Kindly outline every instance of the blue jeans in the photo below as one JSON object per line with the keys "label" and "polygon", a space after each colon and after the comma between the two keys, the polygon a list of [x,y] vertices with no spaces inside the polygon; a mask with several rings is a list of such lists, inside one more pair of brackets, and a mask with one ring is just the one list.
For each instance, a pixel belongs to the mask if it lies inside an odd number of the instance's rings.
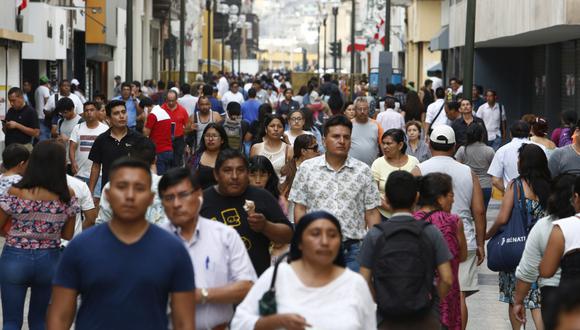
{"label": "blue jeans", "polygon": [[344,241],[342,246],[344,254],[346,265],[349,269],[353,271],[358,273],[360,269],[360,265],[357,259],[360,252],[360,248],[362,241],[359,241],[354,243],[348,244],[344,244]]}
{"label": "blue jeans", "polygon": [[488,205],[491,198],[492,192],[492,188],[482,188],[483,195],[484,201],[484,206],[486,211],[487,211]]}
{"label": "blue jeans", "polygon": [[170,151],[165,151],[167,152],[158,153],[157,156],[156,164],[157,168],[157,174],[161,176],[162,175],[167,171],[173,167],[174,167],[174,153]]}
{"label": "blue jeans", "polygon": [[487,142],[487,145],[491,147],[496,151],[502,146],[502,138],[499,136],[498,135],[495,139]]}
{"label": "blue jeans", "polygon": [[3,330],[10,330],[21,329],[23,322],[23,316],[24,306],[27,289],[31,287],[31,292],[28,317],[28,325],[31,330],[45,329],[46,314],[51,295],[52,280],[60,257],[60,249],[21,249],[8,246],[4,246],[0,260],[0,290],[3,313]]}
{"label": "blue jeans", "polygon": [[[94,198],[100,198],[102,193],[102,176],[99,176],[99,177],[95,186],[95,187],[93,195]],[[88,186],[90,182],[90,178],[87,178],[79,176],[74,176],[77,178],[81,180],[87,184],[87,186]]]}

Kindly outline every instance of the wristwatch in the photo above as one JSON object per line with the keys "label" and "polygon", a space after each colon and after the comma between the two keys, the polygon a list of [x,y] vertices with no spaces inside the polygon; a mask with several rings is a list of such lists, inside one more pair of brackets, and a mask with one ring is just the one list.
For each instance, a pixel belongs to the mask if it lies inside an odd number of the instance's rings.
{"label": "wristwatch", "polygon": [[208,294],[209,296],[208,290],[206,288],[202,288],[200,289],[201,295],[201,304],[206,304],[208,299]]}

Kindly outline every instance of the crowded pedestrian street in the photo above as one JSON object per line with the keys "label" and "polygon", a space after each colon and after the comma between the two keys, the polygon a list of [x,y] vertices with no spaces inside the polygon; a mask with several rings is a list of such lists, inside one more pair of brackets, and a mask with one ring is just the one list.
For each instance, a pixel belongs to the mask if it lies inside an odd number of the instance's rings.
{"label": "crowded pedestrian street", "polygon": [[166,330],[580,330],[580,3],[569,0],[5,0],[0,21],[0,323],[3,330]]}

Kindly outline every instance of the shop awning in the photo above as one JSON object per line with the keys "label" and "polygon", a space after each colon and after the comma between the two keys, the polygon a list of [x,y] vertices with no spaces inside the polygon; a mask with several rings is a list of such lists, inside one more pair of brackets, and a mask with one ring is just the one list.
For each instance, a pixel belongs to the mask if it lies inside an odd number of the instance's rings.
{"label": "shop awning", "polygon": [[443,71],[442,64],[443,63],[439,62],[427,70],[427,74],[429,77],[433,76],[437,76],[436,75],[435,73],[438,71],[441,72]]}
{"label": "shop awning", "polygon": [[0,29],[0,39],[4,39],[7,40],[20,42],[25,43],[32,43],[34,39],[33,35],[17,32],[13,30],[4,29]]}
{"label": "shop awning", "polygon": [[431,39],[429,49],[432,51],[447,49],[449,48],[449,26],[447,25],[442,27],[435,37]]}

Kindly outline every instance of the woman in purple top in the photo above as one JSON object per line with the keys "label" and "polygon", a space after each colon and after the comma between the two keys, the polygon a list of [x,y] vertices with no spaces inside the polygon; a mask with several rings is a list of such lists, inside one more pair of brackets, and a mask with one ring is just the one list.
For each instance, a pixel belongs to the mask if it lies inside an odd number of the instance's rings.
{"label": "woman in purple top", "polygon": [[51,141],[43,141],[36,145],[30,157],[28,166],[21,181],[8,190],[7,194],[0,196],[0,225],[5,231],[6,241],[0,259],[0,293],[2,302],[3,322],[3,329],[18,329],[22,327],[24,306],[27,289],[31,288],[28,322],[30,329],[44,329],[46,311],[50,300],[52,279],[60,254],[61,238],[72,239],[76,217],[79,207],[73,192],[67,186],[65,167],[66,161],[64,145]]}
{"label": "woman in purple top", "polygon": [[451,289],[446,297],[440,300],[440,323],[450,330],[460,330],[462,327],[461,316],[460,293],[458,275],[459,263],[465,260],[467,256],[467,244],[463,229],[463,224],[459,217],[450,213],[454,198],[452,186],[452,180],[449,175],[441,173],[433,173],[425,176],[420,179],[419,190],[420,195],[418,203],[420,209],[414,213],[414,217],[419,220],[424,220],[434,225],[441,231],[450,251],[453,256],[451,264],[454,279]]}

